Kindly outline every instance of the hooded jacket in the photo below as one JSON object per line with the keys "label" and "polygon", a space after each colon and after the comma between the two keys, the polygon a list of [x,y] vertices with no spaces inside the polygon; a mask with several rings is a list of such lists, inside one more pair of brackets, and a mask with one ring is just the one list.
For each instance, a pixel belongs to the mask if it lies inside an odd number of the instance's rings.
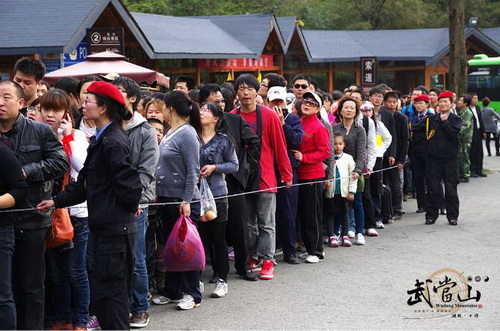
{"label": "hooded jacket", "polygon": [[125,130],[127,134],[131,149],[130,160],[131,165],[136,169],[139,174],[142,188],[142,191],[140,203],[144,203],[154,202],[155,198],[156,186],[155,174],[159,157],[159,149],[155,129],[148,124],[146,119],[138,112],[134,112],[132,119],[127,124]]}

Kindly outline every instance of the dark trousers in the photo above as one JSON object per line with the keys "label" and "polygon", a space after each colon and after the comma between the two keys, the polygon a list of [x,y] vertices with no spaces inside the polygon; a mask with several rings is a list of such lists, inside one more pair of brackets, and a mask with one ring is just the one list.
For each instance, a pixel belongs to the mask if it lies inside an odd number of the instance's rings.
{"label": "dark trousers", "polygon": [[[403,201],[403,186],[401,180],[400,171],[397,167],[384,172],[383,180],[385,185],[389,186],[391,188],[392,196],[392,204],[395,215],[401,215],[403,211],[402,203]],[[389,167],[388,161],[384,160],[384,167]]]}
{"label": "dark trousers", "polygon": [[[377,172],[370,175],[370,185],[371,193],[373,204],[375,217],[375,221],[382,221],[382,202],[381,198],[382,192],[382,172]],[[377,157],[375,165],[373,171],[382,169],[382,157]]]}
{"label": "dark trousers", "polygon": [[101,236],[91,232],[89,238],[87,256],[91,293],[92,308],[99,321],[100,325],[103,330],[127,330],[130,328],[129,321],[129,295],[132,284],[134,265],[134,247],[135,233],[113,236]]}
{"label": "dark trousers", "polygon": [[218,222],[214,220],[212,221],[204,222],[200,222],[199,230],[203,243],[206,248],[210,246],[212,251],[212,264],[214,272],[218,275],[218,277],[226,281],[229,270],[228,253],[226,239],[226,230],[227,222]]}
{"label": "dark trousers", "polygon": [[16,304],[17,314],[17,329],[23,329],[39,330],[43,329],[45,289],[44,283],[46,270],[45,259],[45,238],[48,228],[43,229],[25,230],[19,230],[15,232],[14,277],[14,296]]}
{"label": "dark trousers", "polygon": [[[276,223],[278,236],[285,256],[296,255],[296,236],[295,223],[297,216],[298,205],[299,187],[294,186],[289,188],[282,187],[278,189],[277,195],[276,216]],[[295,167],[293,170],[293,184],[298,183],[297,174]]]}
{"label": "dark trousers", "polygon": [[351,209],[351,203],[345,198],[344,198],[339,194],[330,199],[324,199],[325,209],[324,207],[327,227],[328,236],[340,236],[338,235],[347,236],[348,235],[349,227],[349,218],[348,214]]}
{"label": "dark trousers", "polygon": [[[165,272],[165,283],[161,294],[166,297],[173,300],[180,299],[186,294],[193,296],[195,303],[201,303],[200,280],[200,270],[192,270],[194,271],[172,272]],[[179,204],[173,205],[165,205],[160,207],[161,217],[161,225],[168,238],[173,229],[174,226],[180,216],[179,211]],[[200,205],[199,203],[191,204],[191,220],[197,224],[199,215]],[[182,199],[159,197],[159,202],[176,202],[180,204],[181,200]]]}
{"label": "dark trousers", "polygon": [[365,218],[365,229],[374,228],[376,227],[375,220],[374,204],[373,204],[371,192],[370,178],[365,178],[365,182],[364,189],[362,195],[362,200]]}
{"label": "dark trousers", "polygon": [[484,157],[482,141],[482,135],[478,129],[474,129],[471,145],[470,152],[470,167],[471,173],[481,174],[483,171],[483,157]]}
{"label": "dark trousers", "polygon": [[[247,205],[245,201],[245,196],[238,196],[236,197],[232,197],[228,199],[228,213],[227,236],[227,242],[234,247],[235,262],[234,265],[238,274],[244,274],[249,268],[247,239],[247,228],[246,217],[245,219]],[[226,176],[226,181],[229,194],[234,194],[243,193],[244,190],[240,183],[232,176]]]}
{"label": "dark trousers", "polygon": [[427,198],[426,219],[435,220],[438,218],[439,210],[442,204],[442,182],[444,182],[444,198],[448,220],[457,220],[459,213],[459,200],[457,191],[458,177],[456,159],[452,159],[438,160],[429,158],[427,165]]}
{"label": "dark trousers", "polygon": [[[323,200],[324,183],[313,183],[311,184],[303,185],[299,187],[299,214],[301,225],[302,236],[306,250],[311,255],[320,255],[323,251],[322,238],[323,226],[322,228],[323,221],[322,198]],[[299,183],[322,181],[323,178],[312,180],[299,180]]]}
{"label": "dark trousers", "polygon": [[13,225],[0,226],[0,328],[7,330],[16,330],[16,308],[13,293],[12,278],[15,237]]}
{"label": "dark trousers", "polygon": [[427,204],[426,201],[426,184],[427,162],[427,157],[418,155],[412,155],[411,160],[411,166],[413,182],[416,192],[417,204],[417,208],[420,209],[422,208],[425,209]]}
{"label": "dark trousers", "polygon": [[500,143],[499,136],[495,134],[497,133],[487,132],[486,135],[486,146],[488,154],[489,155],[491,155],[490,142],[493,137],[493,139],[495,144],[495,148],[496,154],[499,154],[500,152]]}
{"label": "dark trousers", "polygon": [[155,288],[156,284],[155,274],[156,264],[156,251],[157,245],[156,236],[159,220],[159,212],[155,209],[153,214],[150,213],[154,210],[150,206],[150,212],[148,215],[148,225],[146,233],[146,260],[148,276],[150,290],[151,289]]}

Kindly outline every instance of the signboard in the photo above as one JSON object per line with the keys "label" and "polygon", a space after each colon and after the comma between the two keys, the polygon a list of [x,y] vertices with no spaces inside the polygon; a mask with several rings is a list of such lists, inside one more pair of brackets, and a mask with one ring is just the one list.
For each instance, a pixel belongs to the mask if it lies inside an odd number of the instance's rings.
{"label": "signboard", "polygon": [[46,68],[46,72],[49,73],[53,71],[57,70],[61,68],[61,59],[60,54],[41,54],[41,59],[44,64]]}
{"label": "signboard", "polygon": [[107,51],[118,53],[124,55],[124,32],[123,28],[93,28],[91,29],[87,29],[87,35],[88,51],[92,54]]}
{"label": "signboard", "polygon": [[375,86],[377,81],[377,59],[374,57],[364,57],[366,58],[361,58],[361,84],[363,87],[366,86]]}
{"label": "signboard", "polygon": [[69,53],[64,53],[63,56],[63,61],[64,67],[65,67],[78,63],[85,61],[87,56],[87,43],[83,40],[77,47],[76,49]]}
{"label": "signboard", "polygon": [[274,66],[273,55],[262,55],[258,60],[252,59],[209,59],[199,60],[198,65],[200,69],[205,70],[263,70],[267,69],[272,70]]}

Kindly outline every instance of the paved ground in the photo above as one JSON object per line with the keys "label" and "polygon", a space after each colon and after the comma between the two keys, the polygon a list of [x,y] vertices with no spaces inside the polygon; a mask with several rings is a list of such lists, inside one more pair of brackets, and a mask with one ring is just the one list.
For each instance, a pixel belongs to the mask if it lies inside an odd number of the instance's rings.
{"label": "paved ground", "polygon": [[[213,285],[205,282],[206,289],[201,306],[191,311],[176,311],[174,305],[152,307],[149,329],[500,329],[500,245],[498,239],[500,235],[500,173],[492,173],[487,178],[471,179],[471,183],[459,185],[460,207],[459,226],[451,227],[442,215],[434,226],[425,226],[423,214],[415,214],[416,200],[410,199],[404,206],[406,213],[403,219],[381,230],[379,238],[367,238],[367,245],[348,248],[326,248],[326,260],[321,263],[292,266],[282,262],[282,257],[278,258],[279,265],[275,269],[275,279],[270,281],[249,282],[236,278],[233,272],[229,277],[229,295],[221,299],[209,298]],[[472,286],[471,296],[475,296],[477,289],[482,293],[479,302],[472,300],[465,303],[482,304],[483,308],[463,308],[459,311],[461,318],[455,317],[448,313],[429,312],[430,308],[424,302],[409,306],[407,291],[414,289],[416,279],[425,281],[431,274],[442,268],[453,268],[466,276],[482,276],[481,282],[472,281],[468,283]],[[500,171],[500,157],[485,157],[485,168]],[[490,281],[483,281],[487,275]],[[414,310],[427,310],[422,313]]]}

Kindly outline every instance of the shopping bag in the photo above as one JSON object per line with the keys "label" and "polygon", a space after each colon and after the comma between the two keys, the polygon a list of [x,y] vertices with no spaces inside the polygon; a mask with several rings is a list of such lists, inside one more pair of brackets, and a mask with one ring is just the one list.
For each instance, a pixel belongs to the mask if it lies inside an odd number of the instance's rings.
{"label": "shopping bag", "polygon": [[217,217],[217,209],[215,200],[209,186],[207,179],[202,176],[200,184],[200,221],[203,222],[211,221]]}
{"label": "shopping bag", "polygon": [[196,226],[189,217],[180,216],[168,238],[163,251],[164,271],[179,272],[184,271],[203,270],[205,267],[205,253],[201,239]]}
{"label": "shopping bag", "polygon": [[46,246],[49,248],[57,247],[68,242],[72,241],[74,234],[74,229],[70,217],[68,210],[65,208],[58,208],[53,211],[52,216],[52,224],[47,233],[46,242]]}

